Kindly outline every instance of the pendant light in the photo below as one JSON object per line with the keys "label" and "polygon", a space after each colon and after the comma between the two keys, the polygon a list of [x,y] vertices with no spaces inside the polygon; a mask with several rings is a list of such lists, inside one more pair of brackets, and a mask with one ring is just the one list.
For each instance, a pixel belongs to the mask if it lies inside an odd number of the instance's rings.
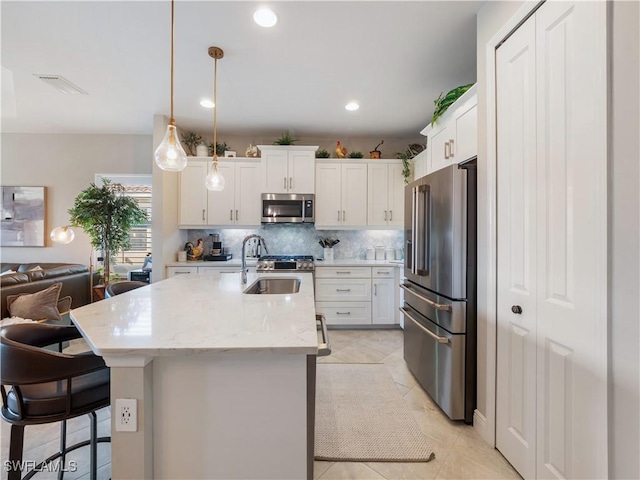
{"label": "pendant light", "polygon": [[214,98],[213,119],[213,154],[212,161],[213,163],[210,171],[205,180],[205,185],[208,190],[215,191],[222,191],[225,186],[225,179],[219,171],[218,168],[217,141],[217,112],[218,108],[217,95],[217,61],[224,56],[223,50],[218,47],[213,46],[208,48],[208,53],[214,60],[214,70],[213,93]]}
{"label": "pendant light", "polygon": [[50,238],[53,242],[63,244],[68,244],[72,242],[75,238],[75,234],[73,230],[68,226],[58,226],[52,230],[50,234]]}
{"label": "pendant light", "polygon": [[170,63],[171,69],[171,111],[169,123],[165,134],[162,141],[156,150],[154,156],[156,163],[161,170],[176,172],[183,170],[187,164],[187,156],[178,138],[176,125],[174,117],[174,0],[171,0],[171,59]]}

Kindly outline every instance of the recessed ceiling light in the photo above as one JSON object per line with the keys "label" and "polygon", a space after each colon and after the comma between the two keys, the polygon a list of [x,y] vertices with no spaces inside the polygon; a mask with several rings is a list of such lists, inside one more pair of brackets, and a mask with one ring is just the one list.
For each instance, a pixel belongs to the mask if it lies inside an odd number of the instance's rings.
{"label": "recessed ceiling light", "polygon": [[349,102],[345,107],[345,109],[350,111],[354,111],[359,109],[359,104],[355,102]]}
{"label": "recessed ceiling light", "polygon": [[203,107],[208,108],[214,108],[214,102],[208,99],[203,99],[200,101],[200,105]]}
{"label": "recessed ceiling light", "polygon": [[277,22],[277,17],[275,13],[271,10],[267,8],[261,8],[255,12],[253,17],[255,22],[259,25],[263,27],[270,27],[274,26]]}

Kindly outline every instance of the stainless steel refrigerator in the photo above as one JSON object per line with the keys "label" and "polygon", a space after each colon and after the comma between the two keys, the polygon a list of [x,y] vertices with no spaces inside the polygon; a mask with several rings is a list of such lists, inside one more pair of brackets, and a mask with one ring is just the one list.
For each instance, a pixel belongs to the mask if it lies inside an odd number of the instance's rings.
{"label": "stainless steel refrigerator", "polygon": [[404,315],[404,358],[410,370],[423,388],[451,419],[472,423],[476,400],[476,209],[477,174],[475,157],[461,165],[454,165],[420,178],[405,187],[405,260],[404,279],[400,287],[404,290],[404,303],[401,309]]}

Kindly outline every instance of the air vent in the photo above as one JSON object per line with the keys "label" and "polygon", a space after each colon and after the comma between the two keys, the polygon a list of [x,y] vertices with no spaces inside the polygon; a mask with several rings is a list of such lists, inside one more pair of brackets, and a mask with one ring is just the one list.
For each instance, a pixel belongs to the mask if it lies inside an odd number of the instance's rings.
{"label": "air vent", "polygon": [[39,74],[35,74],[33,75],[50,85],[62,93],[67,94],[80,94],[87,95],[88,93],[73,84],[63,77],[59,75]]}

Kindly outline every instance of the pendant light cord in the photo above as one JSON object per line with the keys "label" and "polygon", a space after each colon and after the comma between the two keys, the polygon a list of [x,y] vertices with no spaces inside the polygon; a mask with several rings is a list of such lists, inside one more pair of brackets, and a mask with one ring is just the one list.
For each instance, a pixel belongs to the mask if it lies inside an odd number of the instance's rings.
{"label": "pendant light cord", "polygon": [[214,57],[214,76],[213,91],[214,97],[213,120],[213,142],[214,146],[213,150],[213,156],[214,170],[217,171],[218,169],[217,139],[217,110],[218,106],[217,99],[217,65],[218,59]]}
{"label": "pendant light cord", "polygon": [[169,123],[175,126],[174,111],[174,28],[174,0],[171,0],[171,57],[170,61],[171,75],[171,83],[170,87],[171,91],[170,118]]}

